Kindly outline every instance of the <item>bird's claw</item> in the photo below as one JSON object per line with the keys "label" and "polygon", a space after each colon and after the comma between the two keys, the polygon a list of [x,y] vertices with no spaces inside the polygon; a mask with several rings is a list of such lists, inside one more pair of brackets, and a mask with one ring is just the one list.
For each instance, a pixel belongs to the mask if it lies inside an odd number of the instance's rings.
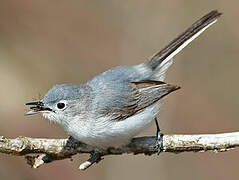
{"label": "bird's claw", "polygon": [[156,137],[155,151],[156,149],[157,151],[158,156],[163,150],[163,133],[161,133],[159,132]]}

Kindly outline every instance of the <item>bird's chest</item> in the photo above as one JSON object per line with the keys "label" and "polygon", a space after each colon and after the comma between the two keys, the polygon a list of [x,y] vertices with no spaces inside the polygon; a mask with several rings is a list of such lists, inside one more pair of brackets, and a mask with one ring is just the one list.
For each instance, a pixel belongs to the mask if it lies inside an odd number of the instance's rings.
{"label": "bird's chest", "polygon": [[137,114],[120,121],[111,120],[110,117],[106,117],[96,118],[92,117],[87,119],[76,119],[71,122],[69,126],[65,127],[68,133],[78,140],[90,145],[104,148],[111,147],[118,147],[122,145],[126,144],[136,135],[151,124],[157,115],[159,108],[159,104],[154,104],[143,111]]}

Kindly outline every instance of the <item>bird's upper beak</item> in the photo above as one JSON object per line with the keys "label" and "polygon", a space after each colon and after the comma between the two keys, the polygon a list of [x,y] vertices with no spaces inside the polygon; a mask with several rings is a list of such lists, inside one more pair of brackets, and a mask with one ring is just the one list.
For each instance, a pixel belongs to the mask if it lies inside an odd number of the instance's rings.
{"label": "bird's upper beak", "polygon": [[37,102],[31,102],[24,104],[27,105],[31,106],[30,109],[31,110],[24,115],[32,115],[40,112],[47,111],[51,111],[53,110],[45,106],[43,102],[39,101]]}

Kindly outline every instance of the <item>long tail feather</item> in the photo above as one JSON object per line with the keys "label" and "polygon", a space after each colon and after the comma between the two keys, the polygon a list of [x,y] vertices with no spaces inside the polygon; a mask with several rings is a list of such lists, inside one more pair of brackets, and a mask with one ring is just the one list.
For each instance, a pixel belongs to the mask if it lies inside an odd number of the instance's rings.
{"label": "long tail feather", "polygon": [[204,16],[193,24],[185,31],[172,41],[165,47],[160,51],[154,55],[147,61],[144,63],[154,71],[156,68],[163,67],[165,63],[170,63],[169,61],[178,53],[192,41],[196,38],[208,28],[217,21],[217,18],[219,18],[221,14],[221,13],[216,10],[214,10]]}

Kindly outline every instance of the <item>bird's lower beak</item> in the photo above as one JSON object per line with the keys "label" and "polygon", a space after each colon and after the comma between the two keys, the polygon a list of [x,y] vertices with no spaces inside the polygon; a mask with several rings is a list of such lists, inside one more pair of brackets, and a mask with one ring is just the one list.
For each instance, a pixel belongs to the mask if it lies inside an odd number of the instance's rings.
{"label": "bird's lower beak", "polygon": [[30,109],[31,110],[24,115],[31,115],[36,114],[40,112],[48,111],[52,111],[53,110],[45,106],[43,102],[39,101],[37,102],[31,102],[24,104],[27,105],[31,106]]}

